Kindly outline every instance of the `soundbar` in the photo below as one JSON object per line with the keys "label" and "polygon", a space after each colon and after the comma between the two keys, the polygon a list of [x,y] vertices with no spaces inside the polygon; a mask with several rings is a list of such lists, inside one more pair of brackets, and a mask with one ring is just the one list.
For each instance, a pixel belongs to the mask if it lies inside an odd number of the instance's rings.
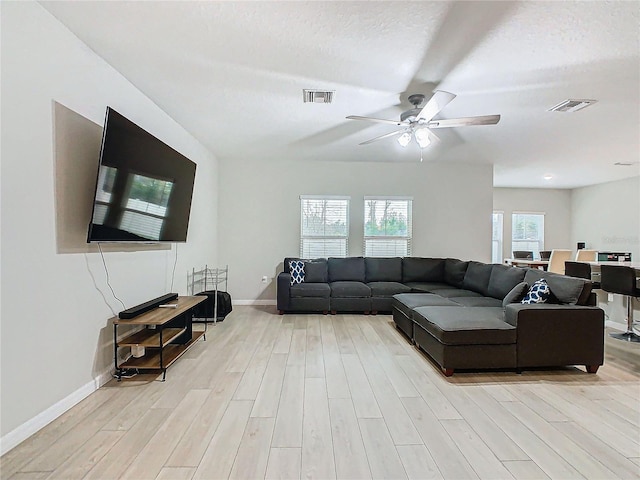
{"label": "soundbar", "polygon": [[178,297],[178,293],[169,293],[144,303],[119,312],[118,317],[121,319],[131,319],[156,307]]}

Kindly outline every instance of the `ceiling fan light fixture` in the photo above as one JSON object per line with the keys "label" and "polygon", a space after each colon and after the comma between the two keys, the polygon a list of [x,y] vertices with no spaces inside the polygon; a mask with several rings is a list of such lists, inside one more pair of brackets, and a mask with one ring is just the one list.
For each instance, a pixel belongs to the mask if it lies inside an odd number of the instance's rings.
{"label": "ceiling fan light fixture", "polygon": [[430,145],[431,141],[429,134],[429,132],[427,128],[421,128],[416,130],[415,129],[414,135],[416,139],[416,141],[420,147],[420,148],[424,148]]}
{"label": "ceiling fan light fixture", "polygon": [[405,147],[409,144],[411,140],[411,136],[409,132],[405,132],[397,138],[398,143],[403,147]]}

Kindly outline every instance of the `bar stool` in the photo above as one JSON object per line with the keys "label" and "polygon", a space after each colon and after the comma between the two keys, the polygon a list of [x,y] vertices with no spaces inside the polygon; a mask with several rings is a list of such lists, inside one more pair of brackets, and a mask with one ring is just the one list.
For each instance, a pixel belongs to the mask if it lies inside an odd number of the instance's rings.
{"label": "bar stool", "polygon": [[640,290],[636,285],[636,273],[634,268],[623,266],[601,265],[601,286],[602,290],[623,295],[627,297],[627,331],[623,333],[613,333],[609,336],[630,342],[640,342],[640,336],[633,331],[633,306],[632,301],[633,297],[640,298]]}
{"label": "bar stool", "polygon": [[570,261],[565,261],[565,275],[573,277],[588,279],[592,282],[592,289],[600,289],[601,287],[600,282],[596,282],[592,280],[591,265],[587,263]]}

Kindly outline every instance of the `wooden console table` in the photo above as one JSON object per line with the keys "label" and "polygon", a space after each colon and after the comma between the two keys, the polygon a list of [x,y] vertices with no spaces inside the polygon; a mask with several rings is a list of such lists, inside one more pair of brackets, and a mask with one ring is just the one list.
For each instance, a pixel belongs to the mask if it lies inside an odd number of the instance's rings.
{"label": "wooden console table", "polygon": [[[117,376],[120,382],[124,370],[134,369],[141,370],[162,370],[163,374],[162,381],[166,379],[166,370],[201,337],[206,340],[205,332],[192,332],[192,311],[195,306],[208,299],[203,296],[181,296],[169,303],[177,304],[177,308],[163,308],[157,307],[132,319],[121,319],[117,317],[112,318],[114,330],[114,362]],[[144,347],[145,351],[144,355],[140,357],[132,356],[122,363],[118,363],[118,350],[124,347]],[[118,341],[118,325],[138,326],[144,328]]]}

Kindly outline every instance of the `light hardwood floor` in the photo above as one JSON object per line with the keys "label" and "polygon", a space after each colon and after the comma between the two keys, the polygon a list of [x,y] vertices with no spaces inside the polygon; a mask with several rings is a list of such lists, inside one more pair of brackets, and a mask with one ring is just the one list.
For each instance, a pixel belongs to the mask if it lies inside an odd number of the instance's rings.
{"label": "light hardwood floor", "polygon": [[167,371],[166,383],[145,375],[119,383],[112,381],[0,459],[2,479],[86,479],[343,478],[516,479],[575,478],[640,478],[640,345],[624,345],[608,339],[606,363],[595,376],[573,367],[545,371],[458,373],[446,379],[434,364],[396,331],[389,315],[277,315],[271,307],[239,307],[223,323],[208,328],[207,341],[198,343]]}

